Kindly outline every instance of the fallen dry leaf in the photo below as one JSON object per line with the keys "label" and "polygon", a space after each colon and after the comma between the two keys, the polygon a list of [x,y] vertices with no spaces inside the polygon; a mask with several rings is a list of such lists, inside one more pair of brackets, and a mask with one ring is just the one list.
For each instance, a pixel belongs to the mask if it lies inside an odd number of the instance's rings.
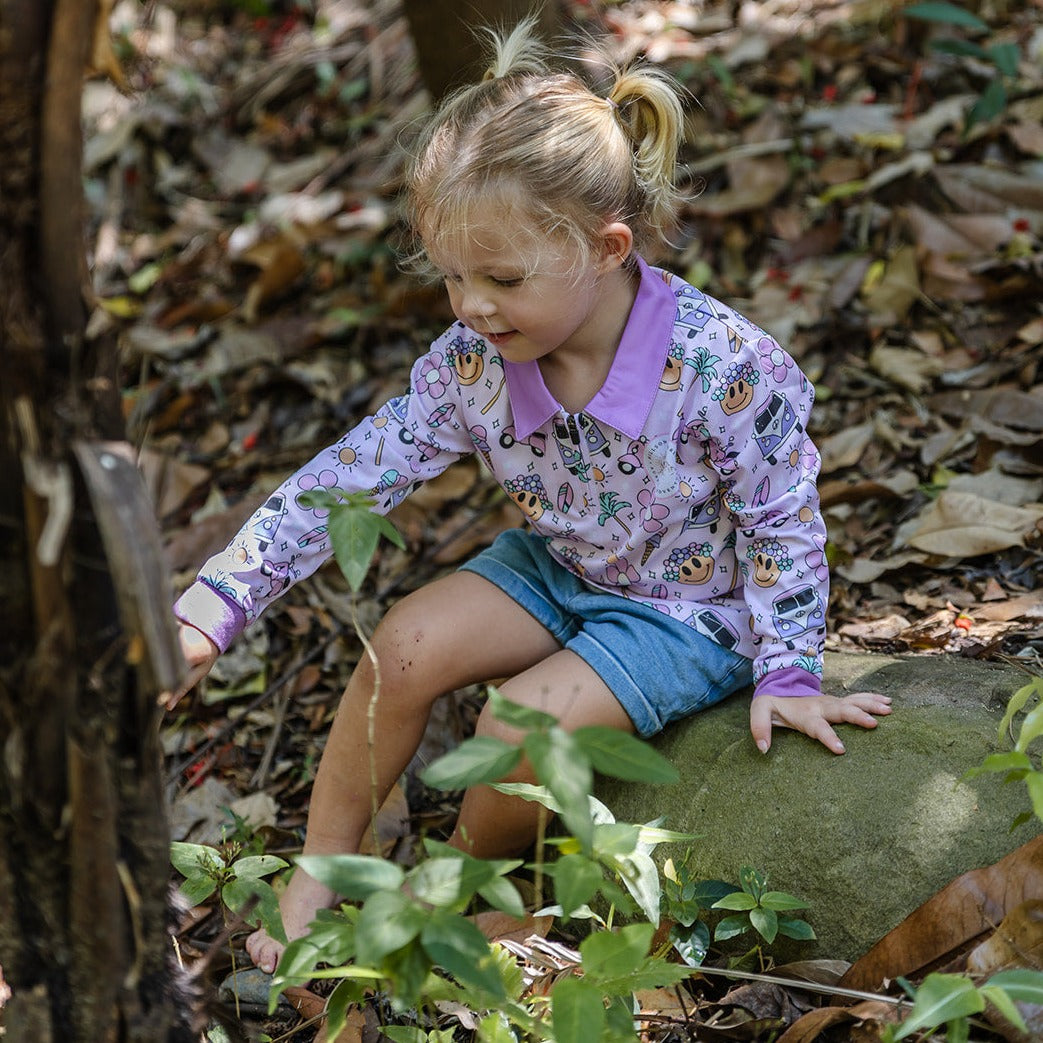
{"label": "fallen dry leaf", "polygon": [[999,924],[1011,910],[1043,893],[1043,835],[1028,842],[994,865],[962,874],[911,914],[850,968],[839,983],[843,987],[858,990],[875,990],[899,976],[911,977],[923,968],[942,960],[959,948]]}

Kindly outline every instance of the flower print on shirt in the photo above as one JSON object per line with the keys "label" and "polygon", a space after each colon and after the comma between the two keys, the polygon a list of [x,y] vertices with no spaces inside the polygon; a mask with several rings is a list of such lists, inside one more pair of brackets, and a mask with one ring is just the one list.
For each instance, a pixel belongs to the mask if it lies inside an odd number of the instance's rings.
{"label": "flower print on shirt", "polygon": [[423,359],[420,366],[419,375],[418,390],[433,399],[440,399],[445,395],[453,379],[454,373],[453,368],[445,363],[444,356],[436,352],[432,352]]}
{"label": "flower print on shirt", "polygon": [[317,474],[305,473],[298,476],[297,484],[301,491],[295,498],[297,505],[320,519],[326,518],[329,514],[329,509],[311,506],[305,502],[305,495],[312,492],[333,492],[337,487],[340,477],[332,470],[324,469]]}
{"label": "flower print on shirt", "polygon": [[757,349],[761,359],[763,372],[777,383],[785,383],[790,377],[790,371],[796,367],[793,360],[772,337],[763,337],[758,340]]}
{"label": "flower print on shirt", "polygon": [[610,582],[619,587],[625,592],[628,587],[640,581],[640,575],[631,563],[624,557],[617,557],[609,560],[605,568],[606,575]]}

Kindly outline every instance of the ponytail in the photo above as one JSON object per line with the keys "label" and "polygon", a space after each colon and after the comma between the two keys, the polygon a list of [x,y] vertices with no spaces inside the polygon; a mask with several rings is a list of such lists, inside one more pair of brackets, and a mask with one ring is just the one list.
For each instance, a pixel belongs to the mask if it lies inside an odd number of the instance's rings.
{"label": "ponytail", "polygon": [[411,224],[418,239],[414,262],[423,263],[426,244],[465,233],[476,205],[524,206],[524,219],[539,233],[565,237],[587,251],[595,246],[604,224],[619,220],[631,226],[638,250],[669,242],[680,196],[674,182],[677,151],[682,137],[683,113],[678,87],[664,73],[645,67],[616,70],[607,96],[600,96],[575,75],[551,69],[549,51],[536,35],[536,18],[528,17],[507,34],[488,33],[492,44],[490,67],[483,80],[459,90],[443,102],[425,136],[406,182]]}

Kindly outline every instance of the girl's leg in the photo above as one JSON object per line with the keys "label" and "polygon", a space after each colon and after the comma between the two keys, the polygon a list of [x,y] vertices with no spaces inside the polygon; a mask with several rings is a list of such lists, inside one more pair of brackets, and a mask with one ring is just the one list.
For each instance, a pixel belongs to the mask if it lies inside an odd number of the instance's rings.
{"label": "girl's leg", "polygon": [[[606,684],[588,663],[566,648],[555,653],[500,686],[501,693],[513,701],[555,715],[566,732],[592,725],[606,726],[629,732],[634,730],[631,720]],[[536,838],[541,808],[540,804],[502,794],[486,785],[469,789],[465,794],[456,828],[449,843],[482,858],[513,856],[526,850]],[[518,742],[521,734],[494,718],[487,704],[479,717],[476,734],[496,736],[508,742]],[[524,760],[506,781],[533,783],[537,781],[528,762]]]}
{"label": "girl's leg", "polygon": [[[561,649],[557,640],[525,610],[493,584],[471,572],[457,572],[436,581],[402,599],[386,615],[371,639],[379,664],[380,686],[373,716],[375,740],[372,751],[368,740],[370,705],[376,679],[369,656],[363,656],[350,679],[334,719],[312,791],[304,850],[306,854],[355,853],[370,822],[373,789],[380,804],[413,756],[423,736],[433,702],[443,694],[474,683],[522,672]],[[295,872],[279,904],[289,938],[304,934],[317,909],[334,904],[337,896],[300,870]],[[283,947],[261,930],[248,937],[247,949],[254,962],[264,970],[273,970]]]}

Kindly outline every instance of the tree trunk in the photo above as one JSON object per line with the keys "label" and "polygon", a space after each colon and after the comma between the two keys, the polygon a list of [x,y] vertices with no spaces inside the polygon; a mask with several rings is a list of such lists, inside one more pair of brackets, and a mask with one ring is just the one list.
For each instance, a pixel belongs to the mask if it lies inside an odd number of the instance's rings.
{"label": "tree trunk", "polygon": [[0,965],[13,994],[0,1015],[5,1043],[168,1041],[175,1018],[167,965],[166,893],[169,849],[160,770],[156,693],[174,681],[177,659],[156,524],[138,475],[123,446],[112,345],[86,340],[87,291],[82,216],[80,105],[82,81],[99,9],[98,0],[0,0],[0,440]]}
{"label": "tree trunk", "polygon": [[[478,79],[483,74],[482,60],[487,52],[484,38],[474,31],[483,26],[499,29],[510,28],[538,7],[530,0],[470,0],[466,4],[453,0],[404,0],[403,4],[415,45],[420,72],[429,91],[435,99],[440,98],[455,88]],[[548,0],[539,10],[541,33],[550,40],[558,26],[557,6],[554,0]]]}

